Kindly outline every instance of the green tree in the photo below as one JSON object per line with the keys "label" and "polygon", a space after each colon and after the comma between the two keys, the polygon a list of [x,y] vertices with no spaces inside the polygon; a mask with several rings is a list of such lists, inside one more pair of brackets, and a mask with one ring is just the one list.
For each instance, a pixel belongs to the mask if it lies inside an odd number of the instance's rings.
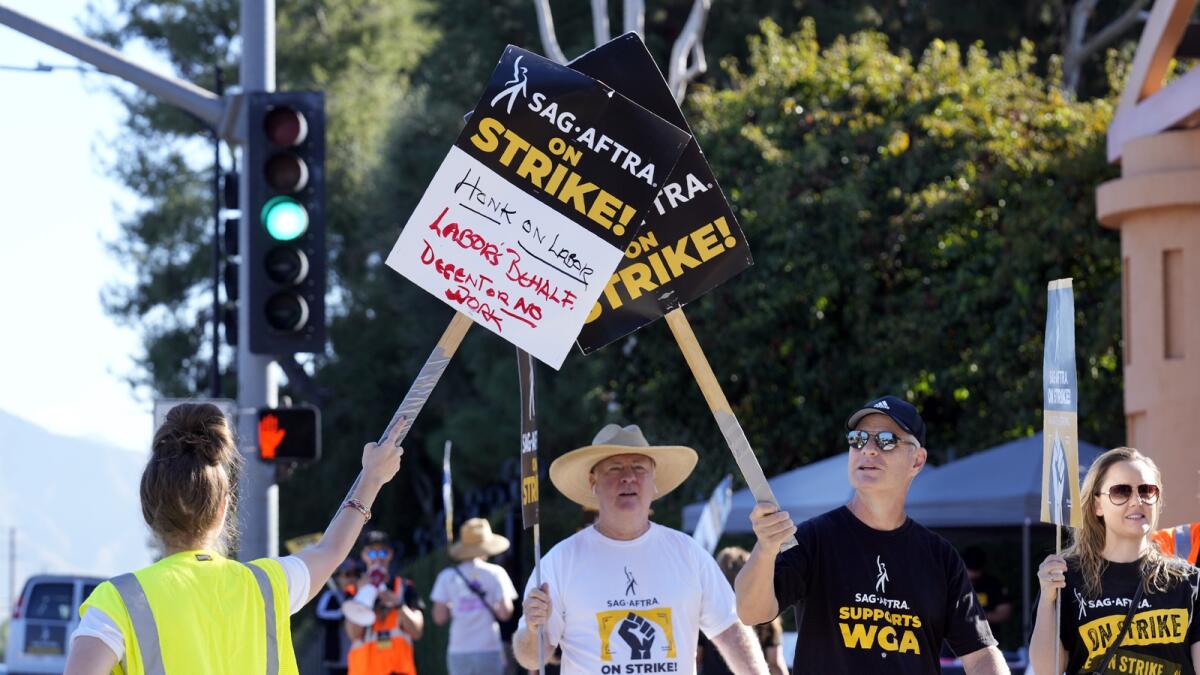
{"label": "green tree", "polygon": [[[810,10],[834,26],[820,36],[813,21],[793,36],[769,22],[747,43],[745,18],[716,3],[706,36],[710,58],[736,54],[693,95],[688,112],[755,250],[758,265],[687,309],[697,332],[769,474],[838,451],[843,413],[876,391],[895,390],[920,404],[931,423],[934,454],[964,453],[1037,429],[1045,280],[1068,275],[1076,277],[1083,433],[1091,441],[1112,444],[1121,438],[1117,237],[1094,222],[1092,189],[1114,172],[1102,160],[1108,100],[1076,103],[1056,93],[1053,67],[1027,43],[993,58],[976,45],[965,52],[933,35],[993,36],[999,45],[1018,45],[1020,35],[977,12],[959,15],[930,0],[925,14],[836,3],[755,2],[793,25]],[[358,464],[359,450],[385,423],[450,318],[450,310],[385,267],[382,262],[506,43],[537,46],[533,6],[522,0],[308,2],[279,7],[279,87],[327,89],[330,115],[329,222],[334,297],[329,350],[315,359],[316,378],[332,394],[324,404],[325,461],[299,470],[283,484],[283,534],[289,536],[323,528]],[[186,140],[203,131],[187,117],[135,94],[116,173],[150,205],[130,218],[113,251],[137,270],[136,284],[110,289],[108,307],[115,316],[142,326],[146,350],[137,380],[164,395],[202,392],[206,362],[203,301],[197,298],[207,273],[207,166],[191,162]],[[706,458],[696,479],[657,508],[668,523],[682,502],[704,494],[733,463],[665,325],[657,324],[591,357],[570,356],[560,374],[541,372],[544,460],[585,442],[604,420],[637,421],[654,441],[693,443]],[[406,470],[376,506],[377,524],[405,538],[414,527],[433,525],[442,441],[454,439],[459,493],[495,481],[517,445],[515,358],[511,346],[479,330],[472,331],[407,442]],[[164,52],[181,75],[209,85],[212,65],[236,63],[236,6],[227,0],[126,1],[117,24],[97,21],[96,33],[118,46],[139,39]],[[647,43],[663,57],[691,3],[670,0],[647,7]],[[590,14],[579,4],[556,3],[555,16],[562,47],[571,56],[590,46]],[[546,488],[547,542],[570,530],[577,518]],[[1034,1],[1023,5],[1029,32],[1044,36],[1056,29]],[[903,37],[895,46],[881,33],[837,34],[866,25]]]}
{"label": "green tree", "polygon": [[[756,266],[688,310],[711,357],[726,378],[727,392],[770,474],[843,450],[840,433],[846,412],[876,393],[892,391],[918,404],[930,425],[930,447],[936,460],[1040,430],[1041,366],[1047,280],[1075,277],[1082,437],[1107,446],[1122,440],[1118,236],[1095,222],[1093,189],[1116,173],[1104,160],[1105,130],[1112,111],[1109,99],[1078,103],[1063,98],[1051,77],[1039,77],[1032,45],[991,57],[977,44],[962,54],[956,44],[934,41],[919,59],[891,51],[884,35],[863,32],[821,48],[812,21],[790,36],[769,20],[750,41],[747,60],[724,62],[729,88],[697,90],[690,99],[692,124],[724,184],[755,252]],[[632,402],[633,417],[670,417],[686,430],[714,431],[701,420],[689,421],[661,402],[668,392],[688,391],[678,407],[700,408],[664,332],[655,327],[645,330],[631,358],[625,361],[620,400]],[[711,485],[725,468],[715,461],[703,466]]]}

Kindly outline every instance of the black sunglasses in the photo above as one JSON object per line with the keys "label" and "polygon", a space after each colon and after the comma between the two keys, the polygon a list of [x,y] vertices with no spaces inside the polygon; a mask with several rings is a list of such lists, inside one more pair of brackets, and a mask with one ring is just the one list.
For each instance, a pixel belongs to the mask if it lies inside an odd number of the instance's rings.
{"label": "black sunglasses", "polygon": [[876,447],[883,452],[891,452],[901,443],[916,445],[910,441],[903,439],[898,435],[889,431],[882,431],[874,434],[861,430],[854,430],[847,432],[847,442],[850,447],[861,451],[873,437]]}
{"label": "black sunglasses", "polygon": [[[1128,502],[1134,492],[1134,486],[1127,484],[1116,484],[1109,487],[1108,492],[1096,492],[1095,495],[1108,495],[1110,502],[1117,507]],[[1136,487],[1139,501],[1144,504],[1155,504],[1160,496],[1160,487],[1153,484],[1141,484]]]}

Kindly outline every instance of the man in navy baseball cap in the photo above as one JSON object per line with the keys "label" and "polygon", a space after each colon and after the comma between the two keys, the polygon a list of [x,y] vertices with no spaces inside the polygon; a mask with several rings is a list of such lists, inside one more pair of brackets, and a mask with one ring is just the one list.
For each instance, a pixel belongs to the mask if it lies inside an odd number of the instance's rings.
{"label": "man in navy baseball cap", "polygon": [[[749,626],[771,621],[783,610],[795,605],[799,633],[792,673],[850,674],[865,673],[937,673],[943,642],[961,657],[967,675],[1009,672],[974,593],[961,557],[946,540],[906,516],[905,505],[910,484],[926,463],[926,426],[915,406],[896,396],[881,396],[857,408],[846,420],[847,472],[853,494],[847,504],[797,525],[776,505],[761,501],[750,514],[757,544],[735,583],[739,618]],[[797,545],[782,551],[793,534]]]}
{"label": "man in navy baseball cap", "polygon": [[926,443],[926,425],[914,406],[908,402],[891,395],[887,395],[873,400],[867,403],[848,418],[846,424],[847,431],[853,431],[861,419],[872,414],[882,414],[888,416],[894,421],[906,432],[913,435],[922,448]]}

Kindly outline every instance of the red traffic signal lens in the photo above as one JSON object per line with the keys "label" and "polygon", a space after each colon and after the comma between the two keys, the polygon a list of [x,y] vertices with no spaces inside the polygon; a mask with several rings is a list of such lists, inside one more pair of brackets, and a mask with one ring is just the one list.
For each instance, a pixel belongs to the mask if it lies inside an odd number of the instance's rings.
{"label": "red traffic signal lens", "polygon": [[308,130],[308,122],[304,115],[295,109],[285,106],[280,106],[273,109],[264,117],[264,130],[270,142],[277,146],[284,147],[292,147],[300,144],[307,138]]}
{"label": "red traffic signal lens", "polygon": [[290,153],[281,153],[269,159],[264,168],[265,179],[270,186],[277,191],[293,193],[299,192],[307,186],[309,178],[309,170],[307,164],[299,157]]}

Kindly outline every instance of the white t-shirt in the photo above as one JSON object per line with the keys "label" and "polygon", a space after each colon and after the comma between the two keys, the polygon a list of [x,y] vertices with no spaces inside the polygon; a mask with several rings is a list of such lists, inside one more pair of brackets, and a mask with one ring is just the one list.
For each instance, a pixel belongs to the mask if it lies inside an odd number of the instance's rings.
{"label": "white t-shirt", "polygon": [[[562,646],[562,674],[575,674],[665,672],[692,674],[696,673],[695,650],[700,629],[711,639],[737,622],[734,592],[712,557],[688,535],[653,523],[645,534],[631,541],[612,540],[590,526],[556,545],[542,559],[542,582],[548,584],[553,609],[545,630],[550,644]],[[527,583],[526,594],[535,586],[535,574]]]}
{"label": "white t-shirt", "polygon": [[[100,640],[113,651],[119,661],[124,657],[124,636],[117,624],[104,611],[94,607],[88,607],[77,628],[71,635],[72,643],[77,637],[90,636]],[[303,560],[295,556],[287,556],[276,559],[285,573],[288,590],[290,614],[294,615],[307,603],[311,582],[310,572]]]}
{"label": "white t-shirt", "polygon": [[[447,652],[451,654],[498,651],[502,650],[499,626],[488,607],[493,607],[504,598],[514,600],[518,597],[511,579],[503,567],[476,559],[459,563],[456,568],[462,572],[462,577],[452,568],[445,569],[436,578],[431,595],[431,600],[448,605],[451,615],[450,632]],[[473,583],[477,583],[484,594],[487,604],[469,588],[463,576]]]}

